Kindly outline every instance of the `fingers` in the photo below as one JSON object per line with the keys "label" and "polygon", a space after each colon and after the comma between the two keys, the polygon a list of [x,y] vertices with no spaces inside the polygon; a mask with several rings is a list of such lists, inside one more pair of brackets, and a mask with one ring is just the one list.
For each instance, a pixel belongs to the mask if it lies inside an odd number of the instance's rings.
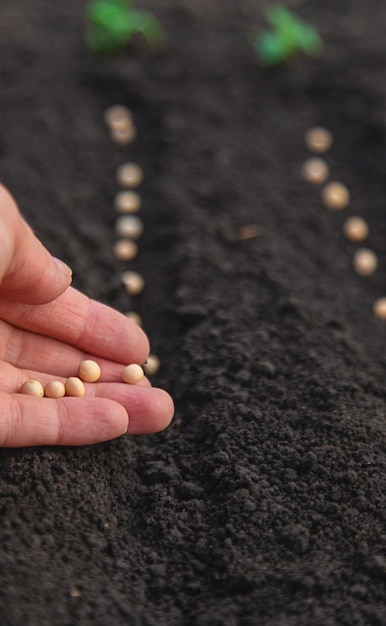
{"label": "fingers", "polygon": [[35,236],[20,214],[13,199],[4,187],[0,185],[0,218],[1,222],[0,237],[0,293],[10,300],[34,304],[47,302],[53,300],[67,289],[71,282],[71,270],[64,264],[55,260]]}
{"label": "fingers", "polygon": [[106,398],[113,399],[121,404],[127,411],[129,416],[128,435],[141,434],[146,434],[158,432],[166,428],[170,423],[174,414],[174,404],[169,394],[162,390],[157,388],[152,388],[135,385],[127,385],[116,383],[100,383],[102,384],[88,386],[87,393],[93,394],[98,398]]}
{"label": "fingers", "polygon": [[0,392],[0,447],[18,447],[48,445],[69,445],[76,446],[92,444],[110,440],[125,434],[136,434],[153,433],[164,429],[172,419],[174,409],[170,396],[161,390],[136,386],[127,386],[111,383],[94,386],[95,397],[73,398],[67,397],[56,400]]}
{"label": "fingers", "polygon": [[76,376],[80,362],[85,359],[97,360],[101,368],[101,380],[110,381],[121,381],[122,370],[128,363],[137,361],[129,360],[123,364],[108,360],[82,351],[65,343],[27,331],[16,329],[7,323],[0,320],[0,359],[18,368],[43,372],[59,377]]}
{"label": "fingers", "polygon": [[123,406],[116,402],[106,399],[82,398],[65,398],[58,400],[44,399],[0,392],[0,447],[18,447],[48,445],[86,445],[106,441],[121,436],[126,430],[128,426],[128,415]]}
{"label": "fingers", "polygon": [[149,353],[149,342],[144,332],[135,324],[129,320],[123,315],[109,307],[91,300],[73,288],[69,288],[53,302],[41,305],[34,306],[18,303],[10,304],[9,300],[0,297],[0,317],[15,326],[56,339],[76,347],[78,350],[120,363],[144,363]]}

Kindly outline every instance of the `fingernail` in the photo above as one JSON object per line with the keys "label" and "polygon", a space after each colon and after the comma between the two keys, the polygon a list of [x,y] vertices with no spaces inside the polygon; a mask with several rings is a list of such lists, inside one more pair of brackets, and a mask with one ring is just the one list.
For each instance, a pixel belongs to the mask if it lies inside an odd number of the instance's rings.
{"label": "fingernail", "polygon": [[69,266],[59,259],[55,257],[52,257],[54,261],[62,273],[69,277],[72,276],[72,270]]}

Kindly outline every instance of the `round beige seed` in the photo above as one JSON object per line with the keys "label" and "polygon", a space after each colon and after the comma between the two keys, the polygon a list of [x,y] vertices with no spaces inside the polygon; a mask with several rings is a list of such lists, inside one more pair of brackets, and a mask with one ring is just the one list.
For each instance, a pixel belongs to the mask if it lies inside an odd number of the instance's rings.
{"label": "round beige seed", "polygon": [[148,357],[144,367],[145,374],[150,376],[155,375],[158,371],[160,367],[160,361],[158,357],[156,355],[150,354]]}
{"label": "round beige seed", "polygon": [[124,127],[116,128],[111,129],[110,135],[112,140],[116,143],[120,145],[126,145],[133,142],[136,138],[137,134],[135,127],[131,122]]}
{"label": "round beige seed", "polygon": [[56,399],[64,397],[65,393],[65,386],[62,382],[58,381],[52,381],[48,383],[47,383],[44,388],[44,393],[45,397],[52,398]]}
{"label": "round beige seed", "polygon": [[142,327],[142,320],[140,316],[134,311],[129,311],[125,313],[125,316],[134,323],[139,326]]}
{"label": "round beige seed", "polygon": [[122,381],[129,384],[135,384],[139,382],[144,376],[144,372],[141,366],[137,364],[130,364],[125,367],[122,373]]}
{"label": "round beige seed", "polygon": [[303,164],[302,169],[302,174],[304,179],[308,182],[312,184],[319,185],[324,183],[328,179],[329,173],[329,169],[326,163],[322,159],[314,157],[309,159]]}
{"label": "round beige seed", "polygon": [[117,174],[117,178],[118,182],[121,186],[131,188],[139,186],[143,179],[143,172],[141,168],[136,164],[132,163],[126,163],[119,167]]}
{"label": "round beige seed", "polygon": [[130,295],[136,295],[142,292],[144,288],[145,284],[143,277],[139,273],[132,271],[127,271],[122,274],[122,281],[124,284],[127,291]]}
{"label": "round beige seed", "polygon": [[21,387],[19,393],[37,397],[43,397],[44,395],[44,390],[43,386],[39,381],[33,380],[29,380],[24,383]]}
{"label": "round beige seed", "polygon": [[118,260],[123,261],[131,260],[137,256],[138,250],[136,243],[128,239],[124,239],[117,241],[114,245],[113,249],[114,255]]}
{"label": "round beige seed", "polygon": [[386,297],[382,297],[377,299],[374,303],[373,308],[374,315],[380,319],[385,320],[386,320]]}
{"label": "round beige seed", "polygon": [[328,151],[331,147],[333,143],[333,138],[331,133],[326,129],[322,127],[313,127],[306,132],[305,138],[305,142],[307,147],[311,152],[319,154]]}
{"label": "round beige seed", "polygon": [[83,397],[85,394],[85,387],[81,379],[77,377],[69,377],[65,383],[65,389],[66,395],[76,397]]}
{"label": "round beige seed", "polygon": [[141,207],[141,199],[138,193],[134,191],[129,191],[125,190],[118,193],[115,198],[115,208],[117,212],[122,213],[134,213],[138,212]]}
{"label": "round beige seed", "polygon": [[115,224],[115,230],[117,235],[123,237],[127,237],[137,239],[142,235],[143,231],[143,223],[141,219],[134,215],[123,215],[118,218]]}
{"label": "round beige seed", "polygon": [[82,381],[90,383],[95,382],[100,378],[101,374],[101,369],[98,363],[92,360],[84,360],[79,364],[78,371],[78,376]]}
{"label": "round beige seed", "polygon": [[349,203],[350,199],[350,195],[348,189],[342,184],[338,182],[331,182],[326,184],[322,191],[322,200],[326,208],[337,211],[341,210],[347,207]]}
{"label": "round beige seed", "polygon": [[106,110],[104,114],[104,119],[107,125],[112,129],[116,129],[123,128],[132,122],[132,115],[129,109],[123,105],[113,105]]}
{"label": "round beige seed", "polygon": [[362,241],[367,238],[369,233],[369,229],[367,224],[362,218],[354,216],[347,219],[344,224],[343,229],[344,234],[350,241],[354,242],[358,242]]}
{"label": "round beige seed", "polygon": [[357,251],[354,255],[353,262],[354,268],[357,273],[362,276],[369,276],[373,274],[377,268],[378,262],[377,258],[374,252],[366,248],[362,248]]}

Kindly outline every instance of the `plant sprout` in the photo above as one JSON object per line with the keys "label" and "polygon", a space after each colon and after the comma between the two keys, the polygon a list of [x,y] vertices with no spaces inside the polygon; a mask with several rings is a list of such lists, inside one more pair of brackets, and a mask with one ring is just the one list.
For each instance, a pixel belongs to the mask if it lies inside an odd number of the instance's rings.
{"label": "plant sprout", "polygon": [[313,55],[320,53],[322,46],[322,41],[316,29],[298,18],[282,5],[278,4],[267,9],[266,14],[267,21],[271,24],[272,30],[263,32],[255,38],[253,44],[260,59],[265,65],[275,65],[280,64],[300,51]]}
{"label": "plant sprout", "polygon": [[134,9],[132,0],[94,0],[88,4],[86,15],[88,23],[87,42],[91,50],[97,53],[108,55],[115,55],[121,53],[128,44],[133,36],[138,33],[142,34],[150,47],[154,50],[165,41],[165,33],[160,23],[151,13]]}

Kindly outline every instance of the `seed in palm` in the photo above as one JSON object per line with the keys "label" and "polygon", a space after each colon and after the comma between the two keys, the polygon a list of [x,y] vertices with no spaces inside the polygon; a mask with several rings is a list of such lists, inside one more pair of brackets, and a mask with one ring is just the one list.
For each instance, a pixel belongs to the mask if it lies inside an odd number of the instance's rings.
{"label": "seed in palm", "polygon": [[79,364],[78,371],[78,376],[82,381],[90,383],[95,382],[100,378],[101,374],[101,369],[98,363],[92,360],[84,360]]}
{"label": "seed in palm", "polygon": [[60,381],[52,381],[48,383],[47,383],[44,388],[44,393],[45,397],[57,399],[65,396],[65,384]]}
{"label": "seed in palm", "polygon": [[39,381],[33,380],[27,380],[21,387],[19,392],[23,394],[24,394],[36,397],[43,397],[44,395],[44,390],[43,386]]}
{"label": "seed in palm", "polygon": [[80,378],[76,377],[69,377],[65,383],[65,387],[66,395],[76,397],[83,397],[85,394],[85,387],[83,382]]}

